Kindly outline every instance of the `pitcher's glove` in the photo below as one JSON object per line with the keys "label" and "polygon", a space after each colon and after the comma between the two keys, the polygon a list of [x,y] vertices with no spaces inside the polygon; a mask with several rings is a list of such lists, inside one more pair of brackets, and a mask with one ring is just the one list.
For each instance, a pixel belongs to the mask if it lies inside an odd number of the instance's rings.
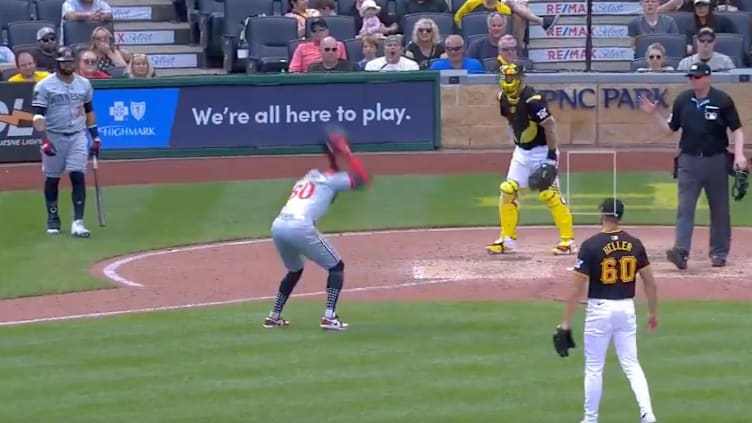
{"label": "pitcher's glove", "polygon": [[560,357],[567,357],[569,354],[568,349],[576,347],[575,343],[573,339],[571,329],[563,329],[558,326],[553,336],[553,342],[555,351],[559,354]]}
{"label": "pitcher's glove", "polygon": [[732,195],[735,201],[739,201],[744,198],[748,189],[749,185],[749,171],[745,169],[746,170],[736,170],[734,177],[734,183],[732,187]]}

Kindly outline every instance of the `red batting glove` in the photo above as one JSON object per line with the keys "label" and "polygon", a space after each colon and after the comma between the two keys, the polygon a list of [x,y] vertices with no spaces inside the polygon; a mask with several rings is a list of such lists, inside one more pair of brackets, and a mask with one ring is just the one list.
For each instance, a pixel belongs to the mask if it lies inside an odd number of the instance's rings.
{"label": "red batting glove", "polygon": [[101,142],[100,138],[97,137],[92,140],[92,143],[90,147],[90,151],[91,155],[95,157],[99,157],[100,148]]}
{"label": "red batting glove", "polygon": [[55,156],[56,154],[56,150],[55,146],[51,143],[49,139],[46,138],[42,140],[41,149],[42,153],[48,156]]}

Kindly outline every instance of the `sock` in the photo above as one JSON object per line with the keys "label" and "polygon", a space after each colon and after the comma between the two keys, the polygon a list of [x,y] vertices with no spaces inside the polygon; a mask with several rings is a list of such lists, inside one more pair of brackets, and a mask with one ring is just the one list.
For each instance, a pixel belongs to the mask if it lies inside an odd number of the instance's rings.
{"label": "sock", "polygon": [[58,199],[58,189],[60,178],[55,178],[47,177],[45,181],[44,188],[44,193],[46,205],[48,216],[56,216],[58,213],[58,209],[57,205]]}
{"label": "sock", "polygon": [[303,269],[295,272],[288,272],[280,283],[280,285],[270,317],[277,319],[280,315],[288,299],[302,275]]}
{"label": "sock", "polygon": [[84,216],[86,192],[84,173],[80,172],[69,172],[72,188],[72,198],[74,213],[74,220],[82,220]]}
{"label": "sock", "polygon": [[557,189],[549,189],[543,191],[539,194],[539,198],[550,210],[555,224],[559,230],[561,239],[564,241],[570,240],[574,238],[573,231],[573,221],[571,213]]}
{"label": "sock", "polygon": [[330,319],[336,317],[336,307],[340,293],[342,289],[344,280],[344,265],[341,261],[338,265],[330,269],[327,281],[327,286],[326,290],[327,294],[327,303],[325,313],[325,317]]}

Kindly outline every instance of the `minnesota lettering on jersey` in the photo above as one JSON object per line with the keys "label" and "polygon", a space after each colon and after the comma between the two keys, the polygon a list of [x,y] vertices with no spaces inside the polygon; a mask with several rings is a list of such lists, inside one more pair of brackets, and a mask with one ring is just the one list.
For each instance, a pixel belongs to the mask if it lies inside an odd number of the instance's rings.
{"label": "minnesota lettering on jersey", "polygon": [[639,239],[623,231],[616,232],[602,232],[590,238],[583,243],[580,250],[573,270],[588,280],[588,297],[603,299],[626,299],[635,297],[635,284],[638,272],[650,264],[645,248]]}
{"label": "minnesota lettering on jersey", "polygon": [[48,131],[67,133],[79,132],[86,129],[86,115],[83,104],[93,101],[93,89],[89,80],[74,73],[73,78],[69,83],[59,78],[57,74],[53,74],[35,84],[33,93],[32,106],[46,109],[45,118]]}

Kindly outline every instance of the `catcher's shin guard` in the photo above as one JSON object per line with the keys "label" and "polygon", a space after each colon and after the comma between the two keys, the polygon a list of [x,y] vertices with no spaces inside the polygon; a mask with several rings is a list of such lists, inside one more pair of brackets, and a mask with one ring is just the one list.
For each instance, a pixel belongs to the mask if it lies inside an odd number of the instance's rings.
{"label": "catcher's shin guard", "polygon": [[562,197],[557,189],[553,188],[550,188],[539,193],[539,198],[550,210],[555,224],[559,230],[562,242],[574,240],[573,227],[573,221],[571,213]]}
{"label": "catcher's shin guard", "polygon": [[519,216],[517,192],[519,191],[519,186],[516,181],[508,180],[500,184],[499,214],[500,218],[500,232],[499,241],[507,238],[516,239],[516,229],[518,224]]}

